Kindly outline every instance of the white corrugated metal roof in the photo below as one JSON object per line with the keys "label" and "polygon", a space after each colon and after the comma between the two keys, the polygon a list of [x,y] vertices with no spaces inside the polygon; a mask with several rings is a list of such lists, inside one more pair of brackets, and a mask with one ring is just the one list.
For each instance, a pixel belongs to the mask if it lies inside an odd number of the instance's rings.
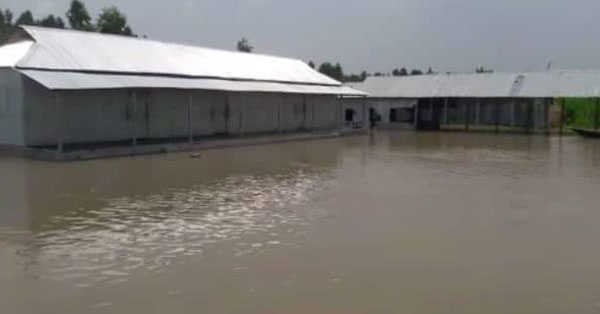
{"label": "white corrugated metal roof", "polygon": [[[304,93],[321,93],[345,95],[365,95],[361,92],[353,90],[330,78],[312,69],[301,60],[254,54],[226,51],[120,36],[76,31],[25,26],[21,27],[31,40],[27,51],[17,62],[12,58],[3,58],[18,70],[50,89],[116,88],[133,87],[162,88],[201,88],[227,90],[247,90],[271,92],[288,92],[292,90]],[[0,64],[5,62],[0,54]]]}
{"label": "white corrugated metal roof", "polygon": [[590,70],[586,71],[559,71],[532,73],[516,73],[456,74],[409,76],[401,77],[371,77],[361,84],[349,85],[368,93],[371,97],[392,98],[419,98],[442,97],[521,97],[525,98],[540,97],[600,97],[600,71]]}
{"label": "white corrugated metal roof", "polygon": [[29,51],[34,43],[31,41],[24,41],[16,43],[8,44],[0,47],[0,67],[13,67],[21,60],[22,60]]}
{"label": "white corrugated metal roof", "polygon": [[184,78],[138,75],[93,74],[87,73],[65,72],[30,70],[20,70],[23,74],[51,90],[109,89],[130,88],[159,88],[194,89],[246,92],[275,92],[284,93],[346,95],[363,95],[365,94],[346,86],[336,86],[310,85],[253,81],[238,81],[211,79]]}
{"label": "white corrugated metal roof", "polygon": [[521,93],[525,97],[600,97],[600,71],[592,70],[586,71],[560,71],[545,73],[530,73],[526,75]]}

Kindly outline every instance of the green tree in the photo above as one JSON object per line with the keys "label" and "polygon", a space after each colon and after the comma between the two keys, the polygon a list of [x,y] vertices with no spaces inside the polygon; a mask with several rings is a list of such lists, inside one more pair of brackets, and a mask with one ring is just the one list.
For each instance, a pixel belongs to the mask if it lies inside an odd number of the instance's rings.
{"label": "green tree", "polygon": [[315,69],[316,66],[315,65],[313,62],[314,61],[309,61],[308,64],[308,66],[312,68],[313,69]]}
{"label": "green tree", "polygon": [[11,31],[13,27],[12,21],[13,17],[13,15],[11,11],[7,9],[3,11],[0,8],[0,43],[3,43],[7,38]]}
{"label": "green tree", "polygon": [[421,70],[417,69],[413,69],[410,74],[411,75],[421,75],[424,73]]}
{"label": "green tree", "polygon": [[361,76],[361,81],[363,81],[367,79],[368,75],[369,74],[365,71],[363,71],[360,76]]}
{"label": "green tree", "polygon": [[4,20],[5,26],[10,28],[13,27],[13,12],[8,9],[7,8],[4,12]]}
{"label": "green tree", "polygon": [[392,71],[392,75],[395,76],[407,76],[408,74],[408,73],[407,69],[403,67],[404,68],[399,69],[395,69]]}
{"label": "green tree", "polygon": [[103,33],[124,35],[127,36],[135,36],[130,28],[127,24],[127,20],[126,16],[119,11],[116,7],[107,7],[109,8],[104,8],[98,18],[97,24],[97,28],[99,32]]}
{"label": "green tree", "polygon": [[50,15],[36,23],[39,25],[46,27],[64,29],[65,27],[64,23],[61,17],[56,17],[53,15]]}
{"label": "green tree", "polygon": [[0,43],[2,42],[5,35],[7,31],[6,30],[6,23],[4,13],[2,9],[0,7]]}
{"label": "green tree", "polygon": [[334,66],[332,63],[326,62],[322,64],[321,64],[318,70],[319,72],[332,78],[339,81],[343,81],[344,79],[344,75],[343,70],[340,64],[338,63],[337,62]]}
{"label": "green tree", "polygon": [[250,45],[249,41],[244,37],[238,41],[236,45],[237,47],[237,51],[241,52],[252,53],[254,49],[254,47]]}
{"label": "green tree", "polygon": [[70,7],[66,14],[69,24],[73,29],[87,31],[93,31],[94,29],[91,18],[85,6],[81,1],[77,0],[73,0],[70,5]]}
{"label": "green tree", "polygon": [[429,75],[435,74],[435,73],[431,67],[429,67],[427,72],[425,73]]}
{"label": "green tree", "polygon": [[36,24],[32,14],[31,11],[27,10],[26,10],[19,16],[15,23],[17,25],[34,25]]}
{"label": "green tree", "polygon": [[476,71],[475,72],[480,74],[485,73],[491,73],[495,72],[491,69],[486,69],[486,68],[482,66],[480,67],[476,67]]}

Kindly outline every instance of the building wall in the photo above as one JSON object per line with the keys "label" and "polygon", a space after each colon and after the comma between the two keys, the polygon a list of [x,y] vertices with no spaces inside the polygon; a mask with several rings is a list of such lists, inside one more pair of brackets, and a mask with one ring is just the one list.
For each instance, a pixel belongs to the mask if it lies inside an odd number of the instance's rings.
{"label": "building wall", "polygon": [[193,127],[193,134],[198,137],[223,135],[238,136],[249,134],[284,132],[304,130],[336,129],[337,123],[338,99],[334,96],[309,96],[286,94],[248,93],[230,93],[206,91],[164,90],[139,90],[135,92],[128,90],[106,90],[61,92],[59,98],[62,105],[62,119],[60,112],[60,106],[56,106],[56,95],[27,79],[25,84],[26,88],[25,141],[27,146],[45,146],[56,145],[57,139],[62,132],[65,144],[120,141],[127,141],[133,138],[135,124],[135,136],[139,139],[151,139],[184,138],[189,136],[189,125],[188,104],[191,100],[191,120]]}
{"label": "building wall", "polygon": [[[369,128],[369,124],[368,109],[369,100],[365,98],[358,98],[353,97],[349,98],[341,98],[342,103],[341,110],[339,114],[339,118],[342,124],[342,129],[347,130]],[[346,116],[346,112],[350,110],[354,112],[353,118],[350,122]]]}
{"label": "building wall", "polygon": [[0,68],[0,145],[24,145],[23,124],[23,93],[21,75],[9,68]]}
{"label": "building wall", "polygon": [[[448,113],[448,124],[465,124],[465,117],[468,117],[468,123],[472,125],[492,125],[511,126],[540,129],[548,127],[548,106],[551,100],[543,98],[527,99],[491,98],[476,99],[474,98],[458,98],[449,100]],[[442,116],[444,111],[442,109]]]}
{"label": "building wall", "polygon": [[393,122],[390,118],[392,109],[402,109],[414,110],[417,104],[417,100],[408,98],[394,98],[380,99],[372,98],[368,100],[368,107],[373,109],[379,116],[379,120],[376,124],[378,128],[389,129],[415,129],[414,121],[410,122]]}

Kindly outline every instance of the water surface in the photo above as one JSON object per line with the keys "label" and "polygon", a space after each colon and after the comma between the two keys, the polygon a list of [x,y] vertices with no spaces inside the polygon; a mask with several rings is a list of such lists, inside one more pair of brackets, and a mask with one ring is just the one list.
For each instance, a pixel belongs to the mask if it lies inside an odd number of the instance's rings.
{"label": "water surface", "polygon": [[67,163],[52,163],[0,157],[0,313],[468,313],[597,313],[600,309],[600,142],[586,139],[531,136],[397,132],[374,135],[206,151],[201,158],[191,158],[185,153]]}

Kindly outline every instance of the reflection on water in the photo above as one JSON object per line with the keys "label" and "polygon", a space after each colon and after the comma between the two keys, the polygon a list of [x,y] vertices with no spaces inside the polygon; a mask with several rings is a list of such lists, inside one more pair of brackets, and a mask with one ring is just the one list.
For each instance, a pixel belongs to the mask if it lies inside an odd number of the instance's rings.
{"label": "reflection on water", "polygon": [[[124,277],[137,269],[156,270],[181,256],[200,256],[209,245],[220,241],[237,240],[248,234],[267,233],[276,226],[286,226],[290,232],[303,225],[308,215],[319,214],[313,211],[300,213],[292,209],[296,204],[308,201],[323,179],[319,174],[303,170],[298,170],[284,175],[264,176],[243,176],[229,177],[219,181],[209,182],[187,189],[166,190],[163,194],[114,198],[106,200],[106,205],[96,209],[77,208],[52,217],[33,234],[28,234],[27,242],[34,244],[18,253],[26,257],[33,257],[50,266],[52,279],[83,279],[78,285],[85,286],[98,281]],[[264,246],[280,244],[278,234],[271,232],[265,243],[239,243],[237,254],[249,253]]]}
{"label": "reflection on water", "polygon": [[182,154],[147,156],[69,163],[47,163],[0,157],[0,312],[13,313],[97,313],[187,313],[192,308],[201,308],[211,313],[311,313],[356,313],[373,312],[448,313],[448,309],[460,313],[553,312],[596,312],[600,303],[600,255],[597,251],[600,177],[600,141],[526,136],[395,132],[345,138],[207,151],[198,159]]}

